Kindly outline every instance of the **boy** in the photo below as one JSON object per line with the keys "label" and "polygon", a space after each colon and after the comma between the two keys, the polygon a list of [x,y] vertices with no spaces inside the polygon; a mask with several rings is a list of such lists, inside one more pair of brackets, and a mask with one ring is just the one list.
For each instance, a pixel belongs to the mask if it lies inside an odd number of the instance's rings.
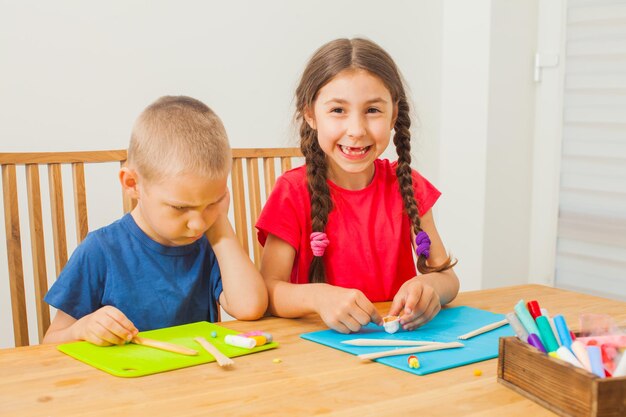
{"label": "boy", "polygon": [[231,151],[223,125],[215,113],[200,101],[183,96],[161,98],[146,108],[135,123],[130,141],[127,166],[120,170],[119,177],[124,191],[138,203],[131,212],[110,225],[90,233],[78,247],[45,298],[47,303],[57,308],[58,312],[44,338],[44,343],[56,343],[74,340],[85,340],[97,345],[121,344],[131,340],[137,332],[205,320],[217,321],[216,300],[229,314],[238,319],[253,320],[262,316],[267,307],[267,292],[261,276],[239,244],[227,217],[230,198],[227,186],[227,179],[231,165]]}

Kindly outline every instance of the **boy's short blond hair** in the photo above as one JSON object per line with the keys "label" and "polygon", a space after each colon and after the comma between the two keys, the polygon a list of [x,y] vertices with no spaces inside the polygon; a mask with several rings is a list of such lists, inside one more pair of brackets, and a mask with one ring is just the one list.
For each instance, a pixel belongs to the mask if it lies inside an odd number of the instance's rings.
{"label": "boy's short blond hair", "polygon": [[227,177],[231,168],[231,151],[225,129],[219,117],[207,106],[198,100],[184,96],[163,96],[150,105],[140,114],[133,128],[128,153],[128,164],[147,180],[157,182],[165,178],[185,173],[192,173],[216,179]]}

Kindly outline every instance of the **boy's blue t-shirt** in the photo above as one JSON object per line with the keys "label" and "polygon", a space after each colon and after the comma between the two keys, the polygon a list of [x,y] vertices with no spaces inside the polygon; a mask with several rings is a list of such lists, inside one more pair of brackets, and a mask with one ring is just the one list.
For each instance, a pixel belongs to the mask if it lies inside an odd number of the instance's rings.
{"label": "boy's blue t-shirt", "polygon": [[114,306],[121,311],[142,331],[207,320],[212,322],[218,320],[216,303],[222,291],[221,274],[217,260],[206,236],[189,245],[174,247],[159,244],[146,235],[138,226],[130,213],[107,226],[90,233],[76,249],[58,278],[43,300],[78,320],[106,305]]}

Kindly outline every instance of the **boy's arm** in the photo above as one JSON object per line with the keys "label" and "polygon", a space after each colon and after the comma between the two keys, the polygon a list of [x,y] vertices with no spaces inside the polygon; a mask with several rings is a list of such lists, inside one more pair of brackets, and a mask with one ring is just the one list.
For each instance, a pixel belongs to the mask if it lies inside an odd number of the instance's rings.
{"label": "boy's arm", "polygon": [[229,221],[226,214],[221,214],[207,232],[207,237],[217,258],[222,278],[223,291],[219,300],[222,307],[231,315],[237,319],[244,320],[254,320],[259,318],[267,311],[268,299],[267,290],[260,273],[256,268],[241,246]]}
{"label": "boy's arm", "polygon": [[58,310],[50,326],[46,332],[42,343],[46,344],[51,343],[60,343],[78,340],[80,339],[74,335],[74,329],[73,325],[78,321],[61,310]]}
{"label": "boy's arm", "polygon": [[296,253],[294,248],[287,242],[269,233],[266,241],[261,268],[261,272],[268,288],[270,300],[270,311],[273,315],[290,318],[300,317],[310,313],[318,313],[328,326],[342,333],[357,331],[364,325],[370,322],[378,323],[382,320],[374,305],[359,290],[343,288],[323,283],[292,284],[289,280]]}
{"label": "boy's arm", "polygon": [[57,310],[57,313],[45,335],[43,341],[44,344],[51,343],[61,343],[79,340],[84,340],[97,345],[104,346],[116,344],[122,344],[132,339],[139,332],[133,324],[122,312],[116,308],[111,306],[104,306],[96,311],[77,320],[61,310]]}

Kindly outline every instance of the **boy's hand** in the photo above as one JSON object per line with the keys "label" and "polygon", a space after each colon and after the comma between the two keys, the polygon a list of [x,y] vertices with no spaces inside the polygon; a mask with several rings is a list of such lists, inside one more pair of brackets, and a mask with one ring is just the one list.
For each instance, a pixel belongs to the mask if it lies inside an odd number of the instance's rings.
{"label": "boy's hand", "polygon": [[318,313],[327,326],[341,333],[347,333],[360,331],[361,327],[371,322],[378,324],[382,324],[382,318],[374,306],[361,291],[354,289],[349,289],[326,285],[317,298],[316,302]]}
{"label": "boy's hand", "polygon": [[207,237],[212,246],[216,246],[217,242],[226,236],[231,235],[236,238],[228,217],[228,212],[230,204],[230,192],[227,188],[226,191],[222,198],[218,201],[215,204],[212,208],[215,217],[212,223],[206,232]]}
{"label": "boy's hand", "polygon": [[429,285],[415,277],[407,281],[403,284],[394,298],[388,315],[400,316],[400,322],[404,330],[413,330],[421,326],[431,320],[441,309],[440,298],[436,291]]}
{"label": "boy's hand", "polygon": [[226,188],[226,191],[224,195],[218,203],[217,201],[217,211],[222,215],[227,216],[228,214],[229,207],[230,203],[230,192],[228,188]]}
{"label": "boy's hand", "polygon": [[137,328],[134,325],[121,311],[112,306],[104,306],[96,311],[80,319],[75,323],[74,328],[75,338],[86,341],[99,346],[119,345],[130,341],[138,332]]}

